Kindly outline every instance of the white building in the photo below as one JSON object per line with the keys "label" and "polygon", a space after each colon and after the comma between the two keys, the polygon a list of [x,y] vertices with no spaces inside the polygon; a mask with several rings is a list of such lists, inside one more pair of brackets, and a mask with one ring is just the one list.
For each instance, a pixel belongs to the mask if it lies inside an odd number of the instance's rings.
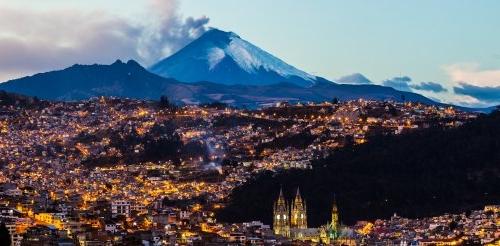
{"label": "white building", "polygon": [[111,207],[112,217],[116,217],[118,215],[124,215],[129,218],[131,209],[131,204],[129,201],[121,200],[116,200],[118,201],[114,201],[111,203]]}

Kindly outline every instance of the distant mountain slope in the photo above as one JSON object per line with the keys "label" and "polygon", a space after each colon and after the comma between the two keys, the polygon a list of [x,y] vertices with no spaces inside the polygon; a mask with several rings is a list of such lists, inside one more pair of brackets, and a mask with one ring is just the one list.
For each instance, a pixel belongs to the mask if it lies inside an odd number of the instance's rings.
{"label": "distant mountain slope", "polygon": [[263,104],[280,101],[303,102],[312,101],[316,102],[330,100],[335,97],[344,100],[361,98],[383,100],[401,100],[402,94],[409,100],[432,104],[434,102],[420,95],[407,92],[400,92],[388,87],[369,85],[356,86],[352,85],[340,85],[318,78],[313,86],[306,88],[290,83],[278,83],[260,86],[252,85],[225,85],[209,82],[183,83],[173,79],[168,79],[149,72],[133,60],[124,63],[119,60],[110,65],[75,65],[59,71],[48,72],[13,80],[0,84],[0,90],[8,91],[51,100],[62,100],[69,101],[86,99],[97,96],[111,96],[141,99],[157,99],[163,95],[168,96],[172,101],[180,103],[191,104],[219,101],[238,106],[254,107]]}
{"label": "distant mountain slope", "polygon": [[161,77],[151,73],[132,60],[126,63],[124,63],[119,60],[110,65],[74,65],[63,70],[42,73],[31,76],[13,80],[0,84],[0,89],[51,100],[77,100],[86,99],[96,96],[111,96],[126,97],[142,99],[157,99],[162,93],[171,90],[175,91],[180,83],[174,80]]}
{"label": "distant mountain slope", "polygon": [[313,227],[326,223],[330,216],[333,194],[336,194],[342,223],[352,224],[358,220],[373,220],[379,218],[388,218],[395,213],[402,216],[415,217],[432,216],[447,213],[460,213],[472,209],[481,209],[488,204],[497,204],[500,200],[500,151],[500,112],[497,111],[454,129],[425,129],[398,136],[379,136],[372,139],[366,144],[345,148],[334,152],[330,157],[313,162],[313,170],[289,170],[276,173],[266,172],[233,191],[229,205],[218,214],[220,220],[230,222],[260,220],[267,224],[272,223],[272,205],[281,185],[290,199],[298,186],[307,203],[309,223]]}
{"label": "distant mountain slope", "polygon": [[364,84],[362,85],[340,84],[336,84],[322,78],[318,78],[316,84],[311,89],[315,94],[323,96],[326,98],[330,98],[337,97],[343,100],[354,100],[360,98],[375,100],[409,101],[423,103],[431,105],[443,105],[423,96],[422,95],[410,92],[399,91],[390,87],[375,85]]}
{"label": "distant mountain slope", "polygon": [[[337,84],[322,78],[313,76],[290,65],[261,49],[242,39],[234,33],[212,29],[173,55],[159,62],[148,71],[132,60],[126,63],[118,61],[110,65],[75,65],[59,71],[48,72],[0,83],[0,90],[38,97],[42,99],[71,101],[86,99],[97,96],[111,96],[141,99],[157,99],[164,94],[172,101],[177,103],[194,104],[219,101],[236,106],[256,107],[280,101],[299,102],[309,102],[328,101],[335,97],[341,100],[366,99],[421,102],[434,105],[447,106],[415,93],[398,91],[393,88],[375,85],[361,74],[355,74],[340,78],[339,82],[349,84]],[[490,112],[492,109],[479,109],[484,112]],[[458,107],[464,110],[476,110],[466,108]]]}
{"label": "distant mountain slope", "polygon": [[252,108],[280,101],[299,102],[317,102],[328,101],[334,98],[342,100],[351,100],[361,98],[375,100],[412,101],[435,105],[442,105],[418,94],[398,91],[393,88],[375,85],[352,85],[336,84],[324,79],[317,77],[313,85],[305,88],[289,82],[284,82],[258,86],[254,85],[226,85],[208,82],[185,83],[159,76],[148,71],[132,60],[124,63],[119,60],[110,65],[75,65],[59,71],[48,72],[0,83],[0,90],[37,97],[41,99],[54,100],[74,101],[99,96],[110,96],[151,100],[157,100],[163,95],[167,96],[173,102],[184,104],[195,104],[219,101],[235,106],[242,106]]}
{"label": "distant mountain slope", "polygon": [[186,82],[190,82],[209,81],[224,84],[232,85],[236,84],[253,85],[266,85],[283,82],[291,83],[305,87],[310,86],[314,84],[315,77],[300,70],[284,62],[278,58],[242,39],[237,35],[231,32],[226,32],[216,29],[212,29],[173,55],[157,63],[150,68],[152,72],[165,77],[169,77]]}
{"label": "distant mountain slope", "polygon": [[373,82],[371,81],[363,75],[359,73],[355,73],[350,75],[344,76],[334,81],[338,82],[336,83],[349,84],[373,84]]}

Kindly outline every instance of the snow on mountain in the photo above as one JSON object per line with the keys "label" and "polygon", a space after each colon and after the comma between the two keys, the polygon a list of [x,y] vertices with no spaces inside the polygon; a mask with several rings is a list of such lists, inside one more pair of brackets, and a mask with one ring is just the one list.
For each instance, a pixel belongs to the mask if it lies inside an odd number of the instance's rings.
{"label": "snow on mountain", "polygon": [[373,84],[373,82],[371,81],[363,75],[359,73],[355,73],[350,75],[344,76],[336,80],[336,82],[344,84]]}
{"label": "snow on mountain", "polygon": [[315,81],[315,77],[290,65],[247,41],[242,39],[234,33],[221,31],[217,29],[212,29],[173,55],[157,63],[150,68],[152,72],[165,77],[171,77],[183,81],[189,82],[208,81],[226,84],[267,85],[283,82],[293,83],[305,87],[313,85]]}
{"label": "snow on mountain", "polygon": [[224,52],[236,61],[241,68],[250,73],[255,73],[261,67],[269,71],[274,71],[283,76],[297,76],[307,80],[311,80],[315,77],[299,70],[257,47],[246,41],[239,38],[239,36],[231,35],[231,41],[228,46],[224,51]]}

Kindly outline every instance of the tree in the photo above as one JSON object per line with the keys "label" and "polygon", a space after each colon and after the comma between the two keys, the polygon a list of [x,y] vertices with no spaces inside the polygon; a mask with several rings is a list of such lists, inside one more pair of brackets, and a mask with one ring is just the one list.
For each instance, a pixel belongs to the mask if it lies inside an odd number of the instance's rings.
{"label": "tree", "polygon": [[159,102],[160,107],[165,108],[170,108],[171,105],[167,96],[161,96],[160,99],[160,104]]}
{"label": "tree", "polygon": [[[389,218],[396,212],[405,217],[413,218],[434,216],[445,213],[462,213],[470,209],[482,209],[483,205],[497,203],[500,198],[500,191],[497,187],[500,182],[500,151],[500,112],[483,115],[457,128],[442,128],[438,126],[420,130],[410,131],[402,135],[380,134],[371,136],[366,144],[354,145],[336,149],[326,158],[314,160],[310,170],[290,169],[264,173],[255,177],[233,191],[228,204],[221,210],[217,212],[218,219],[225,222],[240,222],[254,220],[272,223],[272,205],[282,184],[285,194],[293,194],[292,190],[296,187],[300,187],[309,210],[308,224],[315,226],[324,225],[330,215],[332,200],[328,194],[336,193],[342,197],[339,207],[343,223],[352,224],[359,220],[373,220],[381,218]],[[471,178],[473,173],[484,174],[479,177]],[[352,137],[346,139],[346,145],[352,142]],[[455,227],[454,223],[446,226]],[[470,216],[470,211],[465,214]]]}
{"label": "tree", "polygon": [[331,103],[335,105],[339,103],[339,99],[336,97],[334,97],[331,102]]}
{"label": "tree", "polygon": [[448,227],[450,227],[448,228],[452,231],[456,229],[457,229],[458,225],[458,223],[454,220],[450,222]]}
{"label": "tree", "polygon": [[10,246],[11,244],[11,237],[7,228],[5,224],[5,223],[2,222],[0,225],[0,246]]}

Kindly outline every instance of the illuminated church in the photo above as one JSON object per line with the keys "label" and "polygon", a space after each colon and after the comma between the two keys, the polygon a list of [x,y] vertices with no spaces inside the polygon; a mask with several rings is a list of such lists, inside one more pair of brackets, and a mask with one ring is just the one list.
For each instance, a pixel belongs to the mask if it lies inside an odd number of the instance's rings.
{"label": "illuminated church", "polygon": [[331,214],[331,219],[329,223],[318,228],[308,228],[307,223],[307,206],[305,201],[300,194],[299,188],[298,187],[295,197],[289,205],[284,197],[282,190],[280,189],[279,198],[274,202],[273,213],[273,229],[275,234],[278,235],[295,240],[310,241],[319,243],[334,244],[341,241],[344,244],[348,245],[355,242],[345,237],[341,237],[338,210],[335,199],[334,198]]}

